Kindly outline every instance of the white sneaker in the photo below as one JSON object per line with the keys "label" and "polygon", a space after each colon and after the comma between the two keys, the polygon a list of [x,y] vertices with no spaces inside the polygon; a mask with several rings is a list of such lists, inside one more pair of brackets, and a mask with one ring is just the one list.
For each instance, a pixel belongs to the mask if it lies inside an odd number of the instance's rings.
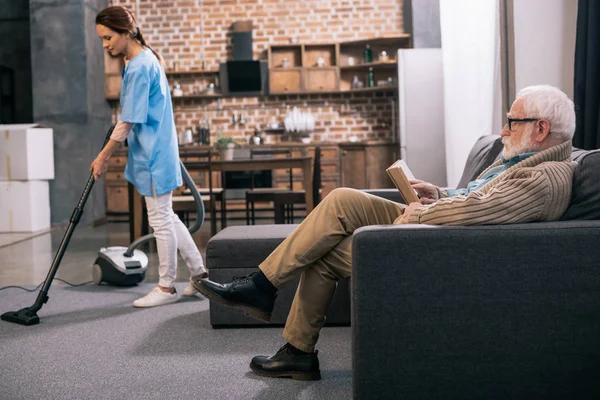
{"label": "white sneaker", "polygon": [[179,300],[179,296],[177,292],[173,293],[163,292],[159,287],[155,287],[145,296],[134,301],[133,304],[134,307],[151,307],[169,304],[177,302]]}
{"label": "white sneaker", "polygon": [[185,290],[184,288],[183,295],[188,296],[195,296],[198,292],[193,286],[191,280]]}
{"label": "white sneaker", "polygon": [[[183,294],[186,296],[194,296],[199,292],[194,288],[192,279],[190,277],[190,280],[188,286],[184,289]],[[201,277],[200,280],[208,279],[208,272],[206,272],[201,275],[207,274],[206,275],[206,276]]]}

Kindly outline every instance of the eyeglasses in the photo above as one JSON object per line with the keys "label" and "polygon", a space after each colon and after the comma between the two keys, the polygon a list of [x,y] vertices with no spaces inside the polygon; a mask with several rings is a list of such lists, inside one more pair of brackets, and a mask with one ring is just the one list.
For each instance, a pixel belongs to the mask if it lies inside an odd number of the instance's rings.
{"label": "eyeglasses", "polygon": [[507,117],[507,124],[510,131],[512,131],[512,123],[515,122],[534,122],[539,120],[541,118],[513,118]]}

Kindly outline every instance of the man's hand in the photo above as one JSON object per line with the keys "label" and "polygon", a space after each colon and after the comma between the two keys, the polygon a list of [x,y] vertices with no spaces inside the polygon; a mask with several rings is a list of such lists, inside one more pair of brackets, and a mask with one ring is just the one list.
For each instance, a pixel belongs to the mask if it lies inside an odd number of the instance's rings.
{"label": "man's hand", "polygon": [[411,214],[413,214],[416,208],[420,207],[422,204],[419,202],[413,202],[408,205],[408,206],[404,211],[402,216],[393,223],[408,224],[408,220]]}
{"label": "man's hand", "polygon": [[107,158],[101,153],[100,153],[95,160],[91,163],[90,168],[95,180],[99,180],[98,179],[101,175],[105,173],[108,167],[108,158]]}
{"label": "man's hand", "polygon": [[431,204],[439,200],[439,194],[436,186],[427,182],[422,181],[418,180],[409,180],[409,182],[417,193],[420,199],[420,203],[424,205]]}

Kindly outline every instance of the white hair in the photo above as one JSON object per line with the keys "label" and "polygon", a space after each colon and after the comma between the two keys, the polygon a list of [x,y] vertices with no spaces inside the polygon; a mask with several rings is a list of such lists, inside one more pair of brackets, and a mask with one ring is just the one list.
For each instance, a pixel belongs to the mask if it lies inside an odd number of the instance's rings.
{"label": "white hair", "polygon": [[553,137],[559,140],[567,141],[572,139],[575,131],[576,118],[573,101],[569,99],[567,95],[558,88],[548,85],[528,86],[517,93],[517,99],[522,99],[525,115],[529,118],[540,118],[547,119],[550,124],[550,132]]}

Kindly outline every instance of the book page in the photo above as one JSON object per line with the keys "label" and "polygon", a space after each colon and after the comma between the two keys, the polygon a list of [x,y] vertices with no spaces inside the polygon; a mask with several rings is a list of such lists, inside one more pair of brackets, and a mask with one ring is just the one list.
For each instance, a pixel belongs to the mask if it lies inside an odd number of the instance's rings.
{"label": "book page", "polygon": [[409,168],[407,164],[403,159],[400,159],[395,162],[388,168],[401,168],[406,176],[408,180],[416,180],[415,176]]}
{"label": "book page", "polygon": [[397,165],[402,169],[406,176],[409,180],[414,180],[416,179],[414,175],[404,160],[401,159],[397,161]]}

